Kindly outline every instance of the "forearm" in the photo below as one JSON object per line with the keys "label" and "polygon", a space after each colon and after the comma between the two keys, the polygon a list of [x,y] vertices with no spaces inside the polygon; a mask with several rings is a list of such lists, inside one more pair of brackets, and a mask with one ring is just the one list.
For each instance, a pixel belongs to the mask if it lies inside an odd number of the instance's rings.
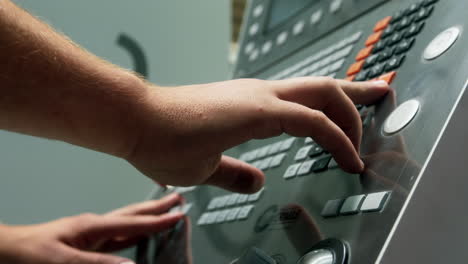
{"label": "forearm", "polygon": [[125,157],[131,149],[138,132],[139,104],[146,97],[147,91],[146,84],[135,75],[103,61],[82,49],[38,20],[8,1],[0,0],[0,128],[12,131],[64,141],[119,156]]}

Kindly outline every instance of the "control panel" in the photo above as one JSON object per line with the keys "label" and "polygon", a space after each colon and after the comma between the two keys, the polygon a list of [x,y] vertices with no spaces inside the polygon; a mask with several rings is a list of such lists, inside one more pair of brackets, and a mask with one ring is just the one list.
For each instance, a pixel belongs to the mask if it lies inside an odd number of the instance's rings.
{"label": "control panel", "polygon": [[[257,193],[249,195],[231,193],[214,187],[176,188],[164,193],[175,191],[183,194],[191,208],[187,213],[190,219],[180,223],[174,230],[149,240],[139,248],[137,260],[153,263],[282,263],[333,264],[391,263],[386,258],[387,249],[392,247],[392,240],[399,232],[399,225],[405,218],[405,210],[417,193],[417,187],[424,177],[452,116],[457,111],[465,90],[468,67],[465,49],[468,41],[463,34],[468,22],[464,11],[468,6],[468,2],[453,0],[394,0],[390,1],[372,0],[252,0],[246,13],[239,53],[239,61],[234,73],[235,78],[242,77],[275,80],[305,76],[326,76],[353,81],[384,80],[391,84],[392,91],[383,99],[374,105],[355,105],[361,115],[364,134],[360,153],[366,165],[365,171],[358,175],[348,174],[341,170],[330,154],[312,138],[297,138],[286,135],[264,140],[254,140],[225,152],[266,172],[266,185]],[[184,254],[168,257],[169,252],[176,249]],[[401,255],[398,263],[409,263]]]}

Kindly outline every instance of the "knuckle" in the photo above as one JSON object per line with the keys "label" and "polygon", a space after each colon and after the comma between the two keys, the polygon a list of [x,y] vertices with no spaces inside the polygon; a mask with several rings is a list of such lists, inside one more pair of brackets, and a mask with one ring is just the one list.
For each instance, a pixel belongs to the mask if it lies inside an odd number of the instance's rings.
{"label": "knuckle", "polygon": [[328,117],[322,112],[320,111],[314,110],[313,109],[312,114],[313,121],[321,124],[326,123],[328,121]]}

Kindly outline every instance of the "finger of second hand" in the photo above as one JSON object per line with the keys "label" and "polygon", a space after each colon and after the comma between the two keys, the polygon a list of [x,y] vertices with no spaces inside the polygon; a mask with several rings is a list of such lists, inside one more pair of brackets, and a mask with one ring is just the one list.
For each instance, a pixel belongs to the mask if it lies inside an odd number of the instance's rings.
{"label": "finger of second hand", "polygon": [[180,194],[176,193],[172,193],[158,200],[152,200],[139,203],[127,206],[116,210],[109,213],[108,215],[141,215],[160,214],[166,212],[173,207],[179,204],[183,203],[184,199]]}

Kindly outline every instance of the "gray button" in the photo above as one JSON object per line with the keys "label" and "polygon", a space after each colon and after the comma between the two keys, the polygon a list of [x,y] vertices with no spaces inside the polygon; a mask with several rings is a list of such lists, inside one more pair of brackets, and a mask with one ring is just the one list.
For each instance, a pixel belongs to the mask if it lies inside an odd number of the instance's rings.
{"label": "gray button", "polygon": [[269,41],[265,42],[262,46],[262,49],[261,50],[262,54],[266,54],[270,52],[272,48],[273,45],[271,41]]}
{"label": "gray button", "polygon": [[318,72],[317,71],[317,76],[327,76],[330,72],[330,67],[326,67],[322,69]]}
{"label": "gray button", "polygon": [[250,162],[250,153],[246,152],[248,153],[244,153],[240,155],[239,160],[248,162],[249,160]]}
{"label": "gray button", "polygon": [[270,145],[270,148],[268,152],[268,155],[272,155],[277,153],[280,152],[281,147],[283,143],[283,141],[280,141]]}
{"label": "gray button", "polygon": [[230,195],[227,195],[219,197],[218,204],[217,203],[217,208],[221,208],[225,207],[227,203],[229,198],[230,198]]}
{"label": "gray button", "polygon": [[249,57],[249,61],[254,61],[258,59],[259,53],[258,49],[254,49],[251,53]]}
{"label": "gray button", "polygon": [[238,207],[230,209],[227,215],[225,220],[228,221],[234,221],[237,217],[237,216],[241,209],[240,207]]}
{"label": "gray button", "polygon": [[296,176],[296,174],[298,170],[301,165],[302,164],[298,163],[296,164],[290,165],[285,172],[283,176],[283,178],[288,179]]}
{"label": "gray button", "polygon": [[254,49],[255,48],[255,44],[252,42],[248,42],[250,43],[247,43],[244,50],[245,54],[249,55]]}
{"label": "gray button", "polygon": [[231,194],[228,198],[226,202],[226,206],[231,206],[236,204],[238,199],[240,195],[241,194]]}
{"label": "gray button", "polygon": [[425,50],[423,56],[427,60],[431,60],[435,59],[440,56],[444,53],[451,48],[458,38],[460,34],[460,29],[457,27],[452,27],[442,32],[432,40]]}
{"label": "gray button", "polygon": [[344,201],[344,199],[338,199],[334,200],[331,200],[327,202],[322,210],[321,215],[321,216],[326,217],[335,217],[339,215],[340,209]]}
{"label": "gray button", "polygon": [[254,160],[257,159],[258,150],[253,150],[249,152],[250,156],[250,158],[249,156],[250,160]]}
{"label": "gray button", "polygon": [[205,220],[205,223],[203,224],[212,224],[216,222],[217,216],[220,213],[217,211],[209,213],[208,214],[208,215]]}
{"label": "gray button", "polygon": [[293,27],[293,35],[295,35],[296,36],[301,34],[304,30],[305,25],[304,21],[300,20],[302,21],[298,21]]}
{"label": "gray button", "polygon": [[261,16],[264,10],[264,8],[262,4],[260,4],[256,6],[253,10],[253,15],[255,18]]}
{"label": "gray button", "polygon": [[281,151],[286,151],[290,149],[294,143],[296,139],[297,138],[290,138],[288,139],[284,141],[283,140],[283,145],[281,147]]}
{"label": "gray button", "polygon": [[276,43],[279,47],[280,46],[284,44],[288,38],[288,32],[284,31],[282,32],[277,36]]}
{"label": "gray button", "polygon": [[264,188],[261,189],[261,190],[253,194],[249,195],[248,200],[250,202],[255,202],[259,200],[264,191]]}
{"label": "gray button", "polygon": [[338,61],[337,61],[331,65],[329,69],[330,69],[330,72],[336,72],[340,70],[343,66],[345,62],[345,60],[343,59]]}
{"label": "gray button", "polygon": [[239,196],[236,203],[238,204],[242,204],[248,201],[248,199],[249,195],[247,194],[243,194],[239,195]]}
{"label": "gray button", "polygon": [[298,170],[297,175],[305,175],[310,173],[313,165],[314,165],[315,161],[316,160],[310,160],[302,163]]}
{"label": "gray button", "polygon": [[368,194],[365,199],[361,207],[361,211],[366,212],[381,211],[385,204],[388,199],[389,193],[390,192],[380,192],[376,193]]}
{"label": "gray button", "polygon": [[237,216],[237,220],[242,220],[247,219],[251,212],[254,207],[253,205],[247,205],[243,207],[242,206]]}
{"label": "gray button", "polygon": [[355,195],[357,196],[352,196],[347,198],[344,203],[340,211],[341,214],[346,215],[351,214],[355,214],[359,212],[360,206],[362,201],[365,196],[366,195]]}
{"label": "gray button", "polygon": [[216,197],[212,199],[211,200],[207,207],[207,210],[212,210],[218,208],[219,204],[218,206],[221,197]]}
{"label": "gray button", "polygon": [[286,154],[284,153],[280,154],[278,154],[272,158],[270,165],[270,168],[274,168],[279,167],[282,163],[286,156]]}
{"label": "gray button", "polygon": [[311,24],[313,25],[318,24],[321,20],[323,16],[323,10],[320,9],[320,10],[315,11],[311,16]]}
{"label": "gray button", "polygon": [[216,218],[215,222],[218,223],[223,223],[225,221],[228,214],[230,210],[228,209],[220,211],[219,211]]}
{"label": "gray button", "polygon": [[268,152],[270,148],[270,145],[266,145],[268,146],[265,146],[261,148],[258,149],[257,158],[263,158],[263,157],[267,156]]}
{"label": "gray button", "polygon": [[412,99],[403,103],[395,109],[385,121],[383,129],[385,133],[389,135],[394,134],[400,131],[410,123],[414,118],[419,111],[420,103],[416,100]]}
{"label": "gray button", "polygon": [[347,39],[347,43],[351,44],[356,42],[361,38],[363,33],[362,32],[358,32],[354,34]]}
{"label": "gray button", "polygon": [[339,166],[335,159],[332,159],[329,164],[328,167],[330,169],[332,169],[339,168]]}
{"label": "gray button", "polygon": [[263,160],[258,160],[260,161],[257,161],[251,164],[252,166],[257,168],[260,169],[260,167],[263,162]]}
{"label": "gray button", "polygon": [[303,160],[307,158],[309,153],[312,148],[312,146],[305,146],[298,150],[298,152],[296,154],[294,159],[297,161]]}
{"label": "gray button", "polygon": [[211,213],[203,213],[200,217],[197,222],[197,225],[205,225],[207,220],[209,217]]}
{"label": "gray button", "polygon": [[333,14],[338,12],[341,8],[342,4],[342,0],[332,0],[332,2],[330,4],[330,13],[332,13]]}
{"label": "gray button", "polygon": [[264,159],[263,159],[260,164],[259,167],[260,170],[267,170],[269,168],[272,158],[273,157],[269,157]]}
{"label": "gray button", "polygon": [[304,140],[305,144],[310,144],[314,142],[314,140],[312,138],[308,137],[304,139],[306,140],[305,141]]}
{"label": "gray button", "polygon": [[249,35],[252,36],[256,35],[258,33],[259,29],[259,24],[257,23],[255,23],[251,25],[249,29]]}

